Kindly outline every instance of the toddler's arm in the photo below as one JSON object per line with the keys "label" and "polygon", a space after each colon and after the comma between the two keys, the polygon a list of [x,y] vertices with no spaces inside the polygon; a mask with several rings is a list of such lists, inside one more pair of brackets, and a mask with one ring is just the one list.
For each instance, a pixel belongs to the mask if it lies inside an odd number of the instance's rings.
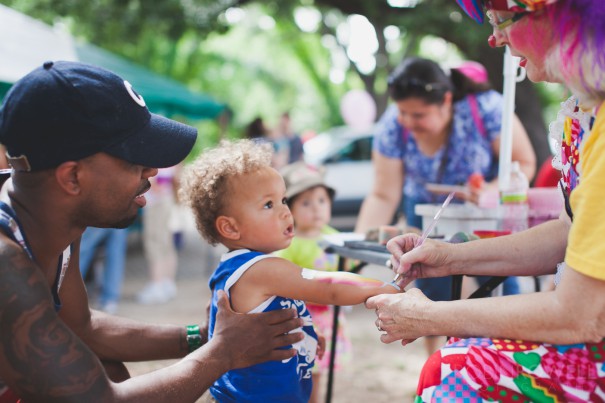
{"label": "toddler's arm", "polygon": [[307,301],[319,304],[334,305],[353,305],[365,302],[367,298],[380,294],[393,294],[401,291],[397,285],[347,272],[329,272],[304,269],[284,259],[278,258],[270,258],[261,260],[248,270],[238,282],[250,290],[252,288],[262,292],[264,298],[274,295]]}

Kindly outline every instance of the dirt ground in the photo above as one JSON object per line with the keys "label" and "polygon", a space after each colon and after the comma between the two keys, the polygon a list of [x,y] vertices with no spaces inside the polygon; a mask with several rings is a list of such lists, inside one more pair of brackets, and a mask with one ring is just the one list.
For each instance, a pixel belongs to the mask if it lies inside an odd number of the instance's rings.
{"label": "dirt ground", "polygon": [[[383,403],[402,402],[412,402],[418,375],[425,358],[421,340],[403,348],[400,344],[386,345],[380,342],[374,323],[374,313],[358,305],[347,314],[347,324],[353,347],[353,356],[349,366],[335,373],[332,402],[339,403],[362,402]],[[204,292],[199,291],[199,285],[191,282],[179,284],[179,298],[161,307],[143,307],[131,303],[123,304],[122,315],[152,321],[186,324],[196,323],[202,312],[201,306],[207,301],[200,297]],[[134,363],[127,365],[133,375],[145,373],[169,364],[173,361]],[[327,379],[323,379],[324,392]],[[199,306],[195,306],[195,300],[200,301]]]}
{"label": "dirt ground", "polygon": [[[418,375],[426,357],[421,339],[403,348],[398,342],[387,346],[379,341],[379,334],[374,325],[375,315],[361,305],[353,307],[347,314],[348,330],[353,348],[352,360],[348,366],[335,373],[332,402],[370,402],[375,403],[412,402]],[[186,228],[185,233],[185,241],[180,253],[179,271],[177,280],[178,292],[177,298],[163,305],[143,306],[135,301],[136,292],[142,288],[147,280],[147,275],[141,245],[140,234],[134,232],[129,240],[129,251],[122,298],[117,314],[123,316],[150,322],[185,324],[200,323],[205,314],[204,308],[209,296],[207,280],[222,251],[208,246],[198,237],[193,228]],[[133,375],[145,373],[169,365],[171,361],[128,363],[129,369]],[[391,275],[385,268],[370,266],[362,273],[368,276],[390,280]],[[92,303],[95,295],[93,282],[89,284]],[[324,392],[327,377],[323,379]]]}

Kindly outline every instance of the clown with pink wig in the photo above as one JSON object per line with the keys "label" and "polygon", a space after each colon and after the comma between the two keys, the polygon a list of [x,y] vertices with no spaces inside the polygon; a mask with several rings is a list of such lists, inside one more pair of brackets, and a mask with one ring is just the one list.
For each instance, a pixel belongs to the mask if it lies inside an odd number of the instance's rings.
{"label": "clown with pink wig", "polygon": [[417,390],[416,402],[484,401],[581,402],[605,401],[605,244],[605,110],[602,106],[605,99],[605,3],[601,0],[456,0],[464,11],[478,23],[486,21],[494,28],[487,42],[493,47],[509,46],[511,54],[520,58],[530,80],[562,83],[572,92],[572,97],[563,103],[556,121],[550,125],[550,134],[561,146],[553,165],[562,172],[560,186],[565,208],[559,219],[550,221],[513,235],[458,244],[450,244],[429,240],[416,248],[418,237],[409,233],[389,241],[394,269],[403,275],[402,286],[415,279],[464,274],[468,275],[533,276],[557,273],[557,285],[553,291],[500,297],[434,303],[415,288],[403,294],[371,297],[366,304],[367,308],[376,310],[376,325],[382,331],[381,340],[386,343],[401,341],[403,346],[421,336],[434,335],[452,336],[447,344],[429,358],[422,371]]}

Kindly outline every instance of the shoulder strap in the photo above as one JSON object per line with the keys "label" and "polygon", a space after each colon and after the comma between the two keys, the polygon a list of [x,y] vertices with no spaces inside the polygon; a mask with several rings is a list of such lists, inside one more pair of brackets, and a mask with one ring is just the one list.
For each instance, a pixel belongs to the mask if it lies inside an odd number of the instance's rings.
{"label": "shoulder strap", "polygon": [[15,213],[11,206],[3,202],[0,202],[0,228],[7,236],[20,245],[29,256],[31,260],[35,260],[33,254],[26,241]]}
{"label": "shoulder strap", "polygon": [[487,134],[486,130],[483,123],[482,116],[480,112],[478,103],[475,94],[471,94],[467,97],[474,122],[483,138],[486,138]]}
{"label": "shoulder strap", "polygon": [[404,147],[406,143],[407,145],[407,143],[409,136],[409,132],[405,127],[401,126],[401,134],[403,141]]}
{"label": "shoulder strap", "polygon": [[[36,260],[26,240],[14,211],[9,205],[3,202],[0,202],[0,230],[6,234],[9,238],[18,243],[27,254],[32,261]],[[72,244],[63,251],[63,252],[58,261],[56,277],[51,291],[55,306],[57,312],[61,307],[61,302],[58,293],[70,260]]]}

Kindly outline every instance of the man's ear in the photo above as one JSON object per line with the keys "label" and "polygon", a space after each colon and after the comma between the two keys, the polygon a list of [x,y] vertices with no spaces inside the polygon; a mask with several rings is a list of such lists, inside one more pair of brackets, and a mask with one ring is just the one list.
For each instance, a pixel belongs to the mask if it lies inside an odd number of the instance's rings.
{"label": "man's ear", "polygon": [[224,216],[220,216],[216,219],[215,224],[218,232],[220,236],[230,240],[239,240],[241,236],[237,224],[236,220],[232,217]]}
{"label": "man's ear", "polygon": [[55,177],[57,181],[64,191],[70,194],[79,194],[81,190],[79,177],[78,177],[80,166],[77,161],[70,161],[60,164],[55,170]]}

